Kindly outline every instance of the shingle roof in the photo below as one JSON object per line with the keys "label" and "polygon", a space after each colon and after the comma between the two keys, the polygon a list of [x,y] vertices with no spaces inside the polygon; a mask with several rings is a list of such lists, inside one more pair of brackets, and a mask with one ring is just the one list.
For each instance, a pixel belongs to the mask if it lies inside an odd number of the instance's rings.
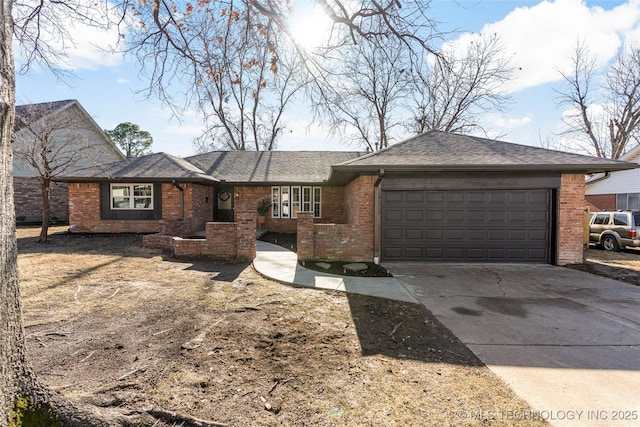
{"label": "shingle roof", "polygon": [[61,176],[58,180],[71,182],[80,181],[113,180],[121,181],[126,180],[166,181],[170,180],[196,182],[217,182],[215,178],[205,173],[197,167],[183,159],[164,153],[157,153],[142,157],[131,158],[116,162],[73,171]]}
{"label": "shingle roof", "polygon": [[383,168],[387,169],[428,170],[438,171],[443,170],[558,170],[582,172],[594,171],[628,169],[633,166],[626,162],[592,157],[471,136],[435,131],[429,131],[374,153],[337,165],[337,169],[370,169]]}
{"label": "shingle roof", "polygon": [[183,181],[270,184],[287,183],[296,184],[330,182],[335,185],[346,184],[359,173],[378,170],[406,172],[451,171],[547,171],[581,173],[633,169],[635,164],[556,151],[475,137],[436,131],[430,131],[374,153],[363,155],[357,152],[279,151],[218,151],[193,156],[182,159],[164,153],[160,153],[73,172],[60,178],[64,181],[129,180],[172,180]]}
{"label": "shingle roof", "polygon": [[331,166],[357,158],[362,153],[335,151],[330,152],[310,151],[217,151],[184,158],[186,160],[219,180],[234,183],[321,183],[329,179]]}
{"label": "shingle roof", "polygon": [[15,117],[14,132],[16,132],[23,128],[28,124],[32,123],[60,109],[69,104],[76,102],[75,100],[62,100],[60,101],[48,102],[35,104],[17,105],[15,108]]}

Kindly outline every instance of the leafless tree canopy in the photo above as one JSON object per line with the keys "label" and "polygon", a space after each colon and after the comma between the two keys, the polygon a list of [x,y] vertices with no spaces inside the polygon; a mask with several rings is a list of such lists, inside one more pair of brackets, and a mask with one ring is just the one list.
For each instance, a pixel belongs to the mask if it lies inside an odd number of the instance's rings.
{"label": "leafless tree canopy", "polygon": [[566,85],[565,90],[558,92],[560,104],[569,107],[569,111],[565,112],[564,122],[567,130],[564,134],[573,138],[572,143],[587,152],[603,158],[618,159],[626,152],[639,144],[640,120],[640,47],[635,45],[626,48],[617,55],[615,62],[608,71],[601,84],[596,86],[596,75],[597,71],[596,60],[584,45],[579,43],[575,48],[571,70],[561,73]]}
{"label": "leafless tree canopy", "polygon": [[484,113],[491,111],[503,111],[505,106],[510,101],[504,86],[512,77],[513,69],[508,58],[504,56],[503,48],[498,37],[494,34],[487,36],[483,35],[463,49],[462,53],[454,51],[453,47],[446,49],[438,55],[427,57],[418,69],[412,94],[412,118],[407,124],[408,129],[416,133],[421,133],[428,130],[437,130],[460,133],[468,133],[479,130],[485,131],[481,118]]}
{"label": "leafless tree canopy", "polygon": [[[158,96],[177,111],[188,106],[197,106],[206,121],[206,132],[197,142],[201,149],[211,148],[268,150],[276,147],[278,137],[287,129],[282,116],[310,81],[317,90],[312,94],[330,104],[336,100],[336,92],[329,87],[336,82],[329,77],[349,70],[349,65],[339,62],[352,55],[363,61],[370,61],[361,57],[364,48],[378,56],[385,54],[385,47],[401,46],[407,61],[416,61],[426,51],[433,51],[430,44],[434,33],[433,23],[427,18],[428,2],[373,1],[345,2],[338,0],[318,1],[333,22],[334,28],[325,45],[320,50],[310,51],[298,45],[290,32],[289,21],[292,11],[285,0],[236,0],[206,2],[178,7],[172,3],[157,0],[133,8],[140,29],[131,36],[130,45],[151,78],[147,94]],[[373,122],[364,124],[360,121],[357,127],[365,138],[383,140],[382,145],[388,144],[384,127],[375,122],[388,120],[376,118]],[[387,76],[400,68],[388,57],[386,64],[375,58],[378,65],[386,67]],[[388,99],[366,108],[392,109]],[[177,84],[188,89],[181,97],[171,90]],[[349,117],[345,102],[341,101],[342,114]],[[323,109],[324,113],[331,115],[331,109]],[[366,85],[359,89],[361,93],[368,89]],[[352,107],[362,111],[362,104]],[[355,122],[362,118],[350,117]],[[378,46],[375,52],[369,46]]]}

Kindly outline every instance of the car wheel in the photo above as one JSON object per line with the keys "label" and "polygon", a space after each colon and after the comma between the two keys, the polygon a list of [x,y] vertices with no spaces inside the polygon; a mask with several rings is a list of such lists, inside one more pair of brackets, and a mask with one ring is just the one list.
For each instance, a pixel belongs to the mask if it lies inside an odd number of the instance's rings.
{"label": "car wheel", "polygon": [[618,250],[618,246],[617,241],[614,236],[608,235],[601,238],[601,244],[603,248],[604,249],[608,251],[616,251]]}

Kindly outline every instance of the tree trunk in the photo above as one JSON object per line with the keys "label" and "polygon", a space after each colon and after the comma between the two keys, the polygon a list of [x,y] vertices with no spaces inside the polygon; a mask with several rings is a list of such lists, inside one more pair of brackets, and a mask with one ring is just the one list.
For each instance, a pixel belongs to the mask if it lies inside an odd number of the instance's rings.
{"label": "tree trunk", "polygon": [[45,178],[41,178],[42,209],[42,225],[40,235],[38,241],[39,242],[43,243],[47,242],[48,234],[48,230],[50,218],[50,191],[51,183],[50,179]]}

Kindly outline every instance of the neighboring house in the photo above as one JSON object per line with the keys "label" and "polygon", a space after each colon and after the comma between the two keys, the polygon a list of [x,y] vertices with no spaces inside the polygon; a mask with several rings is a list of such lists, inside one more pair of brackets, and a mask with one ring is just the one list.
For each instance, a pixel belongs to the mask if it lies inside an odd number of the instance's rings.
{"label": "neighboring house", "polygon": [[[597,174],[586,180],[586,199],[591,211],[616,210],[640,210],[640,169],[632,169],[603,174]],[[640,161],[640,145],[633,149],[621,157],[621,160],[638,164]]]}
{"label": "neighboring house", "polygon": [[[83,168],[102,163],[122,160],[124,157],[110,139],[76,100],[60,101],[16,106],[16,117],[14,129],[14,199],[17,223],[33,223],[42,221],[42,195],[38,171],[19,154],[40,143],[37,139],[37,135],[42,136],[46,134],[50,142],[46,146],[47,155],[55,168]],[[51,220],[64,222],[68,221],[68,192],[66,183],[56,182],[51,184],[50,194],[51,210]],[[36,146],[35,158],[39,158],[40,147]],[[58,167],[64,163],[64,167]]]}
{"label": "neighboring house", "polygon": [[[584,174],[634,168],[633,164],[436,131],[430,131],[380,151],[364,155],[352,152],[214,152],[181,159],[162,153],[87,169],[62,177],[70,185],[70,224],[78,232],[130,232],[161,233],[144,237],[147,243],[173,249],[177,255],[207,255],[251,258],[255,253],[256,208],[261,199],[270,198],[274,205],[263,229],[297,234],[299,260],[390,261],[520,262],[563,264],[583,261]],[[206,228],[206,239],[184,239]]]}

